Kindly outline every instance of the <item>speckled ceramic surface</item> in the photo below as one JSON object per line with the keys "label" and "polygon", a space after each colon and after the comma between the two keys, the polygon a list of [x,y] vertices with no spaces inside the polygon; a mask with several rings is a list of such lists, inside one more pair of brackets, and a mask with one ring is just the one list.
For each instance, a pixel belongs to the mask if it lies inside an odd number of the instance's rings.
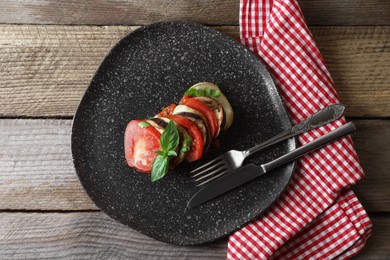
{"label": "speckled ceramic surface", "polygon": [[[225,35],[198,24],[181,22],[166,22],[153,24],[136,30],[118,43],[107,56],[96,73],[80,104],[74,119],[72,134],[72,151],[75,165],[80,181],[95,204],[111,217],[128,226],[158,240],[181,245],[193,245],[213,241],[231,233],[260,214],[279,196],[289,181],[293,170],[293,164],[288,165],[242,186],[239,188],[194,209],[186,208],[187,202],[198,189],[186,172],[191,169],[230,149],[246,149],[288,128],[291,124],[271,77],[261,62],[248,50]],[[191,164],[183,163],[159,182],[152,183],[149,175],[138,172],[127,166],[124,155],[124,130],[129,120],[146,118],[159,112],[163,106],[178,102],[187,88],[200,81],[208,81],[216,83],[222,89],[234,108],[235,118],[233,125],[221,139],[221,151],[212,151],[199,162]],[[295,148],[295,140],[289,140],[267,149],[248,159],[247,163],[264,163]]]}

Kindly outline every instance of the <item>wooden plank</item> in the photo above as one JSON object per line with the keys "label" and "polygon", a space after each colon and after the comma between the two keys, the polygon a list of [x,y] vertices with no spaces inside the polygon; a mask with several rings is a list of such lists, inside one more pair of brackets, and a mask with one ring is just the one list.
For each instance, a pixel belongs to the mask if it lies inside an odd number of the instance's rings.
{"label": "wooden plank", "polygon": [[347,116],[384,116],[386,117],[390,116],[390,74],[387,72],[390,71],[390,27],[340,27],[336,28],[328,27],[313,27],[311,30],[333,78],[339,95],[342,102],[348,106]]}
{"label": "wooden plank", "polygon": [[0,88],[0,115],[7,116],[21,115],[30,116],[68,116],[73,114],[89,82],[102,59],[116,42],[134,29],[134,27],[117,26],[113,27],[90,27],[84,26],[80,27],[64,26],[30,26],[0,25],[0,32]]}
{"label": "wooden plank", "polygon": [[[18,1],[1,1],[0,6],[0,23],[39,24],[108,25],[140,25],[158,21],[175,20],[186,20],[215,25],[238,25],[239,19],[239,0],[202,0],[194,1],[178,0],[173,2],[166,0],[147,0],[114,1],[94,0],[87,1],[67,0],[48,1],[44,0],[22,0]],[[305,0],[299,0],[301,7],[308,24],[321,25],[390,25],[389,17],[390,9],[387,0],[372,0],[368,1],[360,0],[346,0],[342,1],[332,0],[319,0],[315,1]]]}
{"label": "wooden plank", "polygon": [[0,157],[0,210],[22,210],[26,209],[43,210],[97,210],[97,208],[90,200],[84,191],[76,175],[73,165],[70,147],[71,120],[0,120],[0,142],[1,146]]}
{"label": "wooden plank", "polygon": [[390,120],[351,120],[356,123],[357,131],[354,135],[353,138],[360,161],[365,172],[365,177],[353,188],[360,200],[367,210],[372,211],[390,211],[390,182],[390,162],[389,158],[390,152]]}
{"label": "wooden plank", "polygon": [[[21,116],[52,116],[57,117],[73,115],[80,99],[95,71],[106,54],[117,41],[137,27],[125,26],[98,27],[94,26],[59,26],[19,25],[0,25],[0,93],[0,116],[16,117]],[[312,31],[332,74],[342,101],[348,106],[347,115],[354,116],[390,117],[390,72],[390,25],[381,27],[311,27]],[[217,29],[235,38],[238,38],[238,27],[224,26]]]}
{"label": "wooden plank", "polygon": [[[116,222],[100,212],[89,212],[86,213],[0,213],[0,253],[4,259],[68,258],[77,259],[111,259],[115,258],[148,259],[170,259],[174,258],[187,259],[226,259],[227,238],[213,243],[201,246],[194,246],[188,247],[171,245],[157,241],[124,226]],[[362,253],[353,259],[390,259],[390,216],[377,216],[372,218],[374,225],[374,231]]]}
{"label": "wooden plank", "polygon": [[[2,119],[0,123],[0,142],[1,146],[0,155],[0,210],[97,210],[96,206],[91,202],[83,190],[77,178],[72,162],[70,146],[71,120],[47,120],[37,119],[33,120],[27,119],[22,120]],[[388,156],[390,152],[390,121],[374,120],[353,120],[356,124],[358,131],[353,137],[357,150],[366,173],[366,177],[354,188],[366,209],[370,211],[390,212],[390,179],[389,175],[390,163]]]}
{"label": "wooden plank", "polygon": [[364,260],[390,259],[390,217],[387,213],[386,215],[376,215],[371,218],[373,225],[373,232],[372,236],[368,239],[365,247],[359,255],[353,258],[355,260],[359,259]]}
{"label": "wooden plank", "polygon": [[372,0],[368,1],[358,0],[359,1],[349,0],[340,1],[334,0],[318,0],[314,1],[306,0],[298,0],[306,20],[309,25],[389,25],[390,21],[390,6],[388,0]]}
{"label": "wooden plank", "polygon": [[227,244],[226,239],[208,245],[188,247],[171,245],[150,238],[116,222],[101,212],[91,212],[87,213],[0,213],[0,254],[3,259],[50,259],[55,258],[78,259],[172,259],[173,257],[183,259],[223,259],[226,255]]}

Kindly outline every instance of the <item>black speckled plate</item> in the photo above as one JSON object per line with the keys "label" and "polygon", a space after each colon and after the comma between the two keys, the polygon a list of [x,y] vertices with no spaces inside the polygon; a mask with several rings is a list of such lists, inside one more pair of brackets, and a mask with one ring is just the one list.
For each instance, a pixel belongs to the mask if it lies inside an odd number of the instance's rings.
{"label": "black speckled plate", "polygon": [[[72,150],[75,167],[81,182],[89,196],[100,209],[116,220],[155,239],[175,244],[192,245],[210,242],[228,235],[262,213],[281,193],[289,182],[294,167],[292,163],[194,209],[186,208],[187,202],[197,190],[187,171],[230,149],[246,149],[267,139],[291,126],[287,113],[271,77],[262,63],[248,50],[225,35],[198,24],[183,22],[165,22],[150,25],[139,29],[128,35],[117,44],[103,61],[81,101],[73,121],[72,138]],[[233,106],[235,117],[233,125],[221,139],[222,147],[220,151],[212,151],[198,162],[191,164],[183,163],[160,181],[152,183],[148,174],[141,173],[127,166],[124,155],[124,130],[129,120],[146,118],[159,112],[163,106],[178,102],[187,88],[200,81],[208,81],[216,83],[223,91]],[[291,139],[267,149],[248,159],[246,163],[262,164],[295,148],[295,141]]]}

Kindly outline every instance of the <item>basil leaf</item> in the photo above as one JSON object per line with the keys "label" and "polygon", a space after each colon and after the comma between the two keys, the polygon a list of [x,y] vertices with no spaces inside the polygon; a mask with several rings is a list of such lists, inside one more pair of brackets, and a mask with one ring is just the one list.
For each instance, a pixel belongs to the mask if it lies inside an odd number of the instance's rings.
{"label": "basil leaf", "polygon": [[221,94],[222,93],[218,90],[212,89],[205,89],[205,95],[209,97],[214,97],[216,98],[220,96]]}
{"label": "basil leaf", "polygon": [[200,92],[194,88],[191,88],[187,90],[184,94],[184,95],[189,96],[198,96],[198,95]]}
{"label": "basil leaf", "polygon": [[169,158],[168,156],[164,156],[158,155],[153,162],[152,166],[151,179],[153,182],[158,180],[162,178],[168,171]]}
{"label": "basil leaf", "polygon": [[221,91],[214,89],[207,88],[203,89],[199,89],[191,88],[185,92],[185,95],[193,97],[195,96],[196,97],[204,96],[208,97],[217,98],[221,96]]}
{"label": "basil leaf", "polygon": [[184,153],[189,151],[192,143],[192,139],[190,135],[186,134],[185,134],[181,149],[182,153],[183,151]]}
{"label": "basil leaf", "polygon": [[177,156],[177,155],[176,151],[172,150],[170,150],[169,152],[168,150],[167,156]]}
{"label": "basil leaf", "polygon": [[178,146],[180,137],[179,138],[179,133],[177,129],[177,128],[173,122],[174,121],[170,121],[165,128],[160,138],[160,144],[162,149],[167,152],[171,150],[173,150]]}
{"label": "basil leaf", "polygon": [[186,146],[182,146],[181,151],[184,153],[188,152],[190,149],[190,147]]}
{"label": "basil leaf", "polygon": [[161,156],[167,156],[167,153],[164,151],[156,151],[154,152]]}
{"label": "basil leaf", "polygon": [[144,121],[139,122],[138,124],[141,128],[145,128],[149,126],[150,124]]}

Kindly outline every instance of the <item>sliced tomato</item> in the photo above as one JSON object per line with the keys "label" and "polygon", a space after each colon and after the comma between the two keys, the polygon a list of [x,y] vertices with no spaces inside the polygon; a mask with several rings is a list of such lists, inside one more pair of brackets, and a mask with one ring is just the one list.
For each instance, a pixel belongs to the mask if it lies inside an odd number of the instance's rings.
{"label": "sliced tomato", "polygon": [[158,115],[157,113],[157,117],[167,117],[167,116],[172,114],[172,113],[176,107],[176,104],[170,104],[170,105],[162,109],[162,110]]}
{"label": "sliced tomato", "polygon": [[190,98],[192,97],[190,96],[184,95],[180,101],[180,103],[181,103]]}
{"label": "sliced tomato", "polygon": [[186,158],[188,162],[192,162],[197,160],[201,158],[204,145],[204,143],[203,136],[201,131],[194,122],[193,122],[189,119],[183,116],[177,115],[169,115],[166,117],[181,125],[185,128],[192,139],[192,142],[190,150],[188,153]]}
{"label": "sliced tomato", "polygon": [[152,168],[152,164],[157,155],[154,151],[161,150],[160,142],[160,138],[161,134],[154,127],[150,125],[146,127],[139,126],[139,122],[143,120],[133,120],[128,123],[126,128],[125,135],[125,154],[126,160],[129,166],[135,168],[140,171],[150,173]]}
{"label": "sliced tomato", "polygon": [[214,112],[204,103],[202,101],[192,98],[188,98],[186,97],[180,101],[180,103],[198,111],[206,118],[212,139],[216,137],[218,133],[218,122]]}

